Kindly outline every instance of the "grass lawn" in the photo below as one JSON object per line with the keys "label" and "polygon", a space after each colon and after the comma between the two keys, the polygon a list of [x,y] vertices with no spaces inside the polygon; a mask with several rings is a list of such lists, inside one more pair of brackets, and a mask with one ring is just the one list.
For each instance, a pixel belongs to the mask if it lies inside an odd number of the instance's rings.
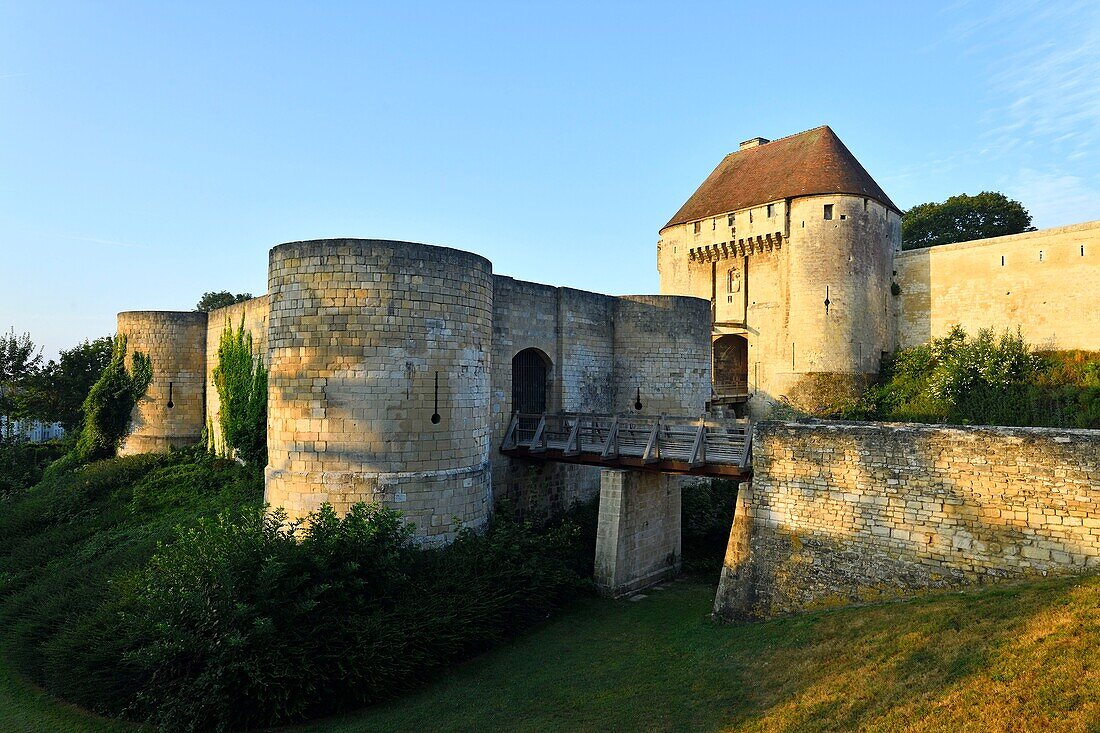
{"label": "grass lawn", "polygon": [[[455,668],[451,674],[398,700],[357,713],[287,729],[284,733],[349,733],[363,731],[801,731],[866,729],[908,731],[1100,731],[1100,578],[1045,581],[1024,586],[990,588],[873,607],[830,611],[758,624],[720,627],[707,619],[714,589],[694,582],[677,582],[638,601],[585,600],[517,641]],[[0,731],[134,731],[129,727],[93,719],[56,704],[6,674],[0,676]]]}

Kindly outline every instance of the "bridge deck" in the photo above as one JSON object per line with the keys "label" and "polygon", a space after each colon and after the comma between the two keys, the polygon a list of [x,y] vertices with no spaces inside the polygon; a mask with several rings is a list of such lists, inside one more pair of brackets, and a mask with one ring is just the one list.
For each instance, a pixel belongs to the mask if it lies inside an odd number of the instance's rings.
{"label": "bridge deck", "polygon": [[529,459],[682,474],[731,478],[746,480],[751,477],[751,425],[744,421],[714,421],[704,417],[622,416],[564,413],[556,414],[517,414],[513,418],[499,451],[505,455]]}

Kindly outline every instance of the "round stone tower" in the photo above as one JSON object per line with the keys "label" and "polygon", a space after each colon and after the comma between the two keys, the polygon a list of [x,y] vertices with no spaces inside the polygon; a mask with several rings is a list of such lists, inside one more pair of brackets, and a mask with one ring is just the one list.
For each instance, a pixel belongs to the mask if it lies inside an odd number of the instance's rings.
{"label": "round stone tower", "polygon": [[890,207],[865,196],[835,194],[797,198],[791,202],[791,234],[789,248],[789,298],[788,335],[792,350],[792,381],[787,390],[793,402],[830,402],[838,396],[857,394],[866,386],[866,380],[879,371],[881,353],[892,349],[891,291],[893,255],[900,227],[900,217]]}
{"label": "round stone tower", "polygon": [[341,514],[357,502],[375,502],[400,510],[426,542],[447,542],[461,525],[480,527],[487,519],[490,500],[489,443],[489,359],[492,329],[492,274],[490,261],[471,253],[413,243],[377,240],[337,239],[287,243],[271,249],[269,264],[269,453],[265,499],[273,507],[284,507],[292,518],[306,516],[327,501]]}
{"label": "round stone tower", "polygon": [[152,381],[144,397],[139,400],[133,411],[129,433],[120,446],[119,455],[168,451],[170,447],[191,445],[200,442],[204,426],[205,346],[208,314],[200,312],[132,311],[119,313],[117,319],[118,334],[127,336],[126,366],[130,368],[132,353],[139,351],[149,356],[152,370]]}

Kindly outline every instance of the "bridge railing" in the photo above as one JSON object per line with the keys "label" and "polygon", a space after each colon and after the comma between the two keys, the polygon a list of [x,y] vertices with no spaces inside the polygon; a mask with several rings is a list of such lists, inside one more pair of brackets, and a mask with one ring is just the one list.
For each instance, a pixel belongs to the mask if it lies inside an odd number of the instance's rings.
{"label": "bridge railing", "polygon": [[623,457],[639,459],[645,464],[673,461],[696,469],[709,463],[747,468],[751,457],[752,426],[749,422],[721,421],[698,417],[579,414],[575,413],[532,414],[515,413],[501,447],[504,452],[522,451],[534,455],[553,453],[568,458],[586,455],[608,462]]}

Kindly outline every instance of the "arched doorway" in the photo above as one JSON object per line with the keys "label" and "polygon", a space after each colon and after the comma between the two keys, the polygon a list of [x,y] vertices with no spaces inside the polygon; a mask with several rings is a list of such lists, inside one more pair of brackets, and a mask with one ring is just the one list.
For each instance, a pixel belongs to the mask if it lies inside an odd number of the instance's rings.
{"label": "arched doorway", "polygon": [[542,351],[535,348],[527,348],[517,353],[512,360],[512,411],[527,414],[539,414],[547,411],[548,382],[551,362]]}
{"label": "arched doorway", "polygon": [[748,394],[748,341],[743,335],[723,335],[713,342],[713,368],[715,391],[719,397],[743,396]]}

